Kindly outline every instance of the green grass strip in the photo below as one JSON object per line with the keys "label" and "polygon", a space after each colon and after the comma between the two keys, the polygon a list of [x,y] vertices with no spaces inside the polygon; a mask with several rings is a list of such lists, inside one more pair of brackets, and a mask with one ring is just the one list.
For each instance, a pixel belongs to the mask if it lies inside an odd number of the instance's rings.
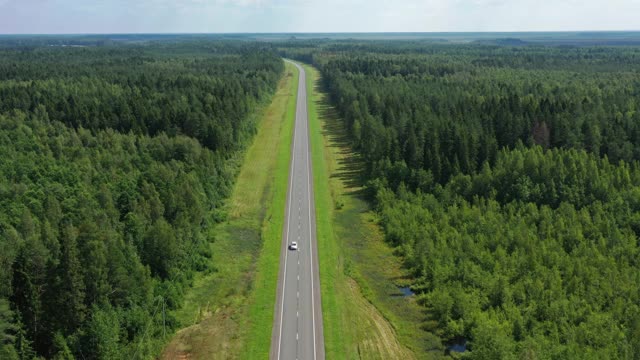
{"label": "green grass strip", "polygon": [[279,269],[280,248],[284,223],[286,197],[287,191],[293,129],[297,99],[297,92],[299,73],[295,70],[291,90],[293,94],[288,104],[284,126],[281,139],[273,139],[273,141],[280,141],[272,191],[271,202],[268,208],[262,228],[263,245],[256,269],[256,275],[254,281],[254,291],[249,301],[249,315],[246,325],[246,345],[238,358],[243,359],[267,359],[269,355],[276,297],[276,291]]}

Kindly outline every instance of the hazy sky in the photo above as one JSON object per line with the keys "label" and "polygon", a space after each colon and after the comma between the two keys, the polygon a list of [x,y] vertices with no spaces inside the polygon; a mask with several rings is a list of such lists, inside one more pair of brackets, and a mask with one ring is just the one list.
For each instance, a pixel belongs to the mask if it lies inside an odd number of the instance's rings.
{"label": "hazy sky", "polygon": [[207,32],[341,32],[499,31],[607,30],[640,30],[640,0],[0,0],[0,33],[56,33]]}

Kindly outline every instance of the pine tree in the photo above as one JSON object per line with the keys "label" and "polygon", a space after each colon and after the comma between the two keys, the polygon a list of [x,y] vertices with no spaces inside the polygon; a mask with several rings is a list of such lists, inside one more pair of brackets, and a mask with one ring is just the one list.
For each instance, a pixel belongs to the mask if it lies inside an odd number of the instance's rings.
{"label": "pine tree", "polygon": [[40,338],[43,331],[43,312],[41,300],[41,296],[44,290],[44,272],[43,265],[37,260],[41,259],[33,254],[37,254],[38,247],[34,247],[25,245],[21,247],[12,268],[13,274],[11,303],[19,313],[20,318],[24,325],[19,327],[24,333],[23,346],[28,340],[28,347],[31,348],[32,340]]}
{"label": "pine tree", "polygon": [[35,358],[36,354],[32,346],[32,342],[29,338],[27,333],[19,321],[17,325],[18,330],[16,334],[15,346],[14,347],[17,354],[20,360],[32,360]]}
{"label": "pine tree", "polygon": [[64,334],[70,335],[77,330],[84,320],[86,311],[85,300],[85,286],[83,276],[83,268],[79,258],[79,254],[77,246],[77,229],[67,223],[63,229],[61,241],[62,249],[60,263],[58,266],[55,286],[57,297],[56,308],[49,310],[54,312],[57,322]]}
{"label": "pine tree", "polygon": [[0,345],[13,344],[15,340],[15,335],[18,329],[17,325],[15,323],[14,312],[10,309],[9,302],[5,299],[0,299]]}
{"label": "pine tree", "polygon": [[120,354],[120,342],[119,344],[120,322],[117,313],[108,305],[105,307],[94,306],[91,311],[92,315],[88,323],[85,337],[86,337],[85,351],[90,354],[95,359],[106,360],[118,358]]}

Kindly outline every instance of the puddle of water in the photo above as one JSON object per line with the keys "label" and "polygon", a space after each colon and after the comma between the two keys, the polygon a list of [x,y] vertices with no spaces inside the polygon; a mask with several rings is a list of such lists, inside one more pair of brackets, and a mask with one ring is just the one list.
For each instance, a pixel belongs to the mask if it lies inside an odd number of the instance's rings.
{"label": "puddle of water", "polygon": [[457,339],[450,343],[448,347],[447,348],[447,352],[455,352],[462,353],[467,351],[467,340],[463,338],[459,339]]}
{"label": "puddle of water", "polygon": [[399,287],[399,289],[404,297],[414,295],[414,293],[411,289],[410,287]]}

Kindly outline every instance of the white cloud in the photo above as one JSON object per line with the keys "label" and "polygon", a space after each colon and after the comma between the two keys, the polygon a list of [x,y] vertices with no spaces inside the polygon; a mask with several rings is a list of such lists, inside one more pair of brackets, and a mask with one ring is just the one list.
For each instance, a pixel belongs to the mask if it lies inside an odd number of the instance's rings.
{"label": "white cloud", "polygon": [[130,31],[153,32],[313,32],[420,31],[510,31],[639,29],[640,0],[91,0],[0,0],[0,33],[13,32],[126,32]]}

